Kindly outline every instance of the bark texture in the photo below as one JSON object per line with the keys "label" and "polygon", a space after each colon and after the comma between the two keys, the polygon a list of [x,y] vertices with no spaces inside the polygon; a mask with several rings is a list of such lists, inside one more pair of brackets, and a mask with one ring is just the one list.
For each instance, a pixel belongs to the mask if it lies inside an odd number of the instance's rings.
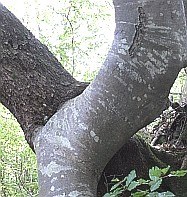
{"label": "bark texture", "polygon": [[[186,20],[182,0],[174,0],[170,1],[162,0],[153,1],[149,0],[114,0],[114,4],[116,16],[116,26],[114,42],[104,64],[93,82],[85,89],[86,85],[76,81],[63,69],[49,51],[27,30],[1,4],[0,9],[0,52],[0,101],[11,110],[26,131],[38,125],[42,125],[48,120],[44,127],[39,128],[33,139],[38,162],[40,196],[55,197],[84,197],[92,197],[97,195],[97,186],[104,167],[112,157],[129,139],[135,133],[159,115],[166,106],[168,101],[167,97],[170,89],[181,68],[186,65]],[[49,119],[56,110],[60,103],[64,103],[60,109]],[[26,137],[30,139],[27,135],[30,132],[26,132]],[[84,90],[83,94],[79,95]]]}
{"label": "bark texture", "polygon": [[184,2],[176,0],[170,1],[160,0],[156,1],[120,0],[115,0],[114,3],[116,14],[116,23],[115,38],[112,47],[104,64],[96,78],[81,95],[67,102],[47,123],[38,133],[35,139],[35,144],[39,166],[40,196],[96,196],[97,186],[100,177],[105,166],[111,158],[123,145],[132,135],[159,115],[166,106],[168,94],[171,87],[181,68],[185,66],[186,58],[186,26],[183,3]]}
{"label": "bark texture", "polygon": [[80,94],[85,89],[88,84],[79,82],[74,79],[62,66],[54,56],[49,51],[46,46],[42,45],[33,35],[30,31],[25,28],[18,19],[1,4],[0,5],[0,100],[15,116],[23,129],[26,139],[33,149],[32,138],[34,130],[40,126],[43,126],[53,114],[57,111],[58,107],[66,101]]}

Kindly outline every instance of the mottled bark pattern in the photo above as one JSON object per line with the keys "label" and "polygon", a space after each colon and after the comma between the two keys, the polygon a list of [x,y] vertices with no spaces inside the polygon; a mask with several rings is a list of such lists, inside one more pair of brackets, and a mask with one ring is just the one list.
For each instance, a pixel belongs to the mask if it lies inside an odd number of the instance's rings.
{"label": "mottled bark pattern", "polygon": [[[38,165],[40,190],[40,196],[55,197],[95,197],[97,192],[97,184],[104,168],[113,155],[128,141],[130,137],[160,114],[166,106],[169,91],[181,68],[186,65],[186,21],[182,0],[149,0],[114,0],[116,28],[114,42],[103,65],[95,79],[81,95],[66,102],[48,121],[45,126],[40,128],[34,138],[34,142]],[[1,53],[0,58],[1,62],[0,67],[1,72],[0,81],[0,99],[14,114],[25,129],[31,128],[35,125],[44,124],[47,111],[47,120],[54,112],[51,104],[56,108],[60,103],[81,93],[85,86],[76,81],[65,71],[61,67],[48,50],[43,46],[5,9],[1,5],[0,10],[0,49]],[[129,49],[135,42],[135,47],[129,55]]]}
{"label": "mottled bark pattern", "polygon": [[[186,65],[186,22],[182,0],[174,0],[170,1],[162,0],[153,1],[135,0],[114,0],[116,23],[115,37],[110,51],[103,65],[95,79],[81,95],[67,102],[46,124],[37,134],[34,142],[39,166],[40,196],[54,197],[59,195],[63,196],[94,197],[96,196],[98,180],[105,166],[112,157],[129,139],[134,134],[141,128],[156,118],[165,109],[170,89],[181,68]],[[140,24],[139,29],[145,32],[136,40],[134,38],[136,34],[136,24]],[[133,55],[129,54],[129,49],[133,42],[138,40],[138,44],[133,51]],[[141,22],[145,27],[141,29]],[[146,23],[144,20],[146,14]]]}
{"label": "mottled bark pattern", "polygon": [[80,94],[88,84],[78,82],[69,74],[49,51],[46,46],[42,45],[33,35],[32,33],[23,26],[19,20],[4,7],[0,3],[0,101],[14,114],[21,126],[30,145],[32,146],[32,140],[31,140],[33,132],[38,126],[44,125],[51,116],[56,112],[59,105],[72,98]]}

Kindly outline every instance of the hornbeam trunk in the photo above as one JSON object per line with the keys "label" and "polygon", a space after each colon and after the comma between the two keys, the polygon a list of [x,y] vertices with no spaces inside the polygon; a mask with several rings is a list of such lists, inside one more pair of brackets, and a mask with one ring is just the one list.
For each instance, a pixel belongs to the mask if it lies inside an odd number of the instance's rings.
{"label": "hornbeam trunk", "polygon": [[[40,193],[40,197],[66,197],[82,196],[89,197],[96,196],[97,185],[102,171],[107,163],[111,158],[133,134],[157,117],[166,106],[168,101],[167,97],[170,89],[181,68],[185,66],[186,58],[186,20],[184,12],[184,8],[182,0],[170,0],[172,1],[160,0],[155,1],[147,0],[114,0],[116,27],[113,44],[103,65],[94,81],[85,89],[86,84],[77,92],[77,87],[82,83],[78,82],[63,70],[60,71],[60,67],[55,58],[37,41],[33,38],[27,37],[30,41],[26,43],[27,49],[37,46],[32,52],[32,58],[29,58],[25,65],[30,65],[23,70],[19,69],[17,73],[24,74],[26,77],[29,73],[27,69],[32,68],[32,61],[35,61],[31,76],[41,76],[45,77],[34,81],[34,87],[32,92],[32,96],[23,92],[23,99],[17,95],[12,93],[13,90],[5,84],[14,84],[13,87],[18,89],[22,85],[14,79],[19,79],[19,75],[14,75],[11,70],[22,66],[28,56],[27,52],[21,51],[16,43],[24,37],[20,31],[20,36],[14,36],[15,27],[10,31],[12,39],[8,42],[0,42],[0,49],[5,51],[1,56],[0,68],[6,75],[0,74],[0,100],[11,110],[15,116],[19,117],[19,107],[15,104],[31,98],[28,102],[32,108],[32,100],[39,94],[37,88],[41,86],[41,90],[48,90],[46,84],[45,75],[53,73],[51,79],[49,86],[53,89],[60,84],[66,87],[60,94],[53,97],[64,97],[63,93],[68,94],[73,86],[73,93],[70,100],[64,98],[62,107],[52,116],[53,113],[46,117],[51,117],[45,125],[39,124],[32,132],[28,132],[32,137],[30,138],[34,144],[37,157],[38,165]],[[1,35],[7,37],[4,34],[8,27],[8,23],[12,25],[15,18],[11,15],[10,19],[5,26],[1,20],[0,26],[1,30]],[[51,96],[46,91],[41,91],[45,93],[39,107],[50,107],[46,103]],[[22,118],[18,119],[21,125],[28,127],[25,123],[26,116],[31,114],[24,110]],[[28,80],[26,84],[22,83],[25,90],[28,85],[32,90],[31,80]],[[7,16],[8,11],[4,11],[1,5],[1,18]],[[17,22],[17,27],[27,31],[21,24]],[[63,80],[64,74],[70,83],[66,84]],[[46,69],[38,71],[38,67],[47,66]],[[9,96],[11,93],[13,97],[16,102],[12,102]],[[62,78],[57,81],[54,80],[61,74]],[[18,49],[22,52],[21,55],[15,53]],[[4,50],[12,47],[11,52]],[[28,121],[32,126],[32,117]],[[58,67],[59,72],[52,72]],[[39,113],[38,115],[43,117],[43,113]],[[14,67],[13,63],[15,58],[16,62]],[[7,70],[5,65],[10,65]],[[31,113],[33,118],[34,122],[34,113]],[[11,62],[6,63],[10,58]],[[3,61],[4,56],[7,61]],[[56,103],[60,105],[60,101]]]}

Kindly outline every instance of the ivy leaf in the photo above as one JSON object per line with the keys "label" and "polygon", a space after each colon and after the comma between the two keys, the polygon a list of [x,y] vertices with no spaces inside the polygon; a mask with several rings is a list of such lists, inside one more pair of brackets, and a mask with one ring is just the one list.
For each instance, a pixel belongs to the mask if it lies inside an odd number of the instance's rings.
{"label": "ivy leaf", "polygon": [[121,181],[120,181],[113,186],[112,187],[110,190],[111,191],[115,190],[117,188],[121,185],[122,185],[123,181],[124,183],[127,178],[128,177],[126,177]]}
{"label": "ivy leaf", "polygon": [[161,173],[162,176],[166,175],[170,168],[170,166],[167,167],[162,169],[161,170],[162,175]]}
{"label": "ivy leaf", "polygon": [[107,193],[102,197],[110,197],[112,196],[108,193]]}
{"label": "ivy leaf", "polygon": [[172,197],[176,196],[172,193],[168,191],[166,192],[159,193],[157,192],[153,192],[148,194],[147,197]]}
{"label": "ivy leaf", "polygon": [[129,185],[127,189],[130,191],[134,189],[138,186],[140,185],[140,183],[136,181],[132,181]]}
{"label": "ivy leaf", "polygon": [[131,182],[136,178],[136,174],[135,170],[132,170],[127,177],[126,184],[127,188]]}
{"label": "ivy leaf", "polygon": [[145,197],[147,193],[148,195],[149,192],[147,190],[145,191],[139,191],[132,194],[132,197]]}
{"label": "ivy leaf", "polygon": [[[121,182],[120,182],[118,183],[117,183],[113,186],[111,187],[110,191],[113,191],[117,189],[121,184]],[[120,188],[121,188],[121,187],[120,186]]]}
{"label": "ivy leaf", "polygon": [[141,186],[143,184],[148,184],[149,182],[149,180],[142,179],[138,179],[140,180],[137,180]]}
{"label": "ivy leaf", "polygon": [[187,174],[187,170],[179,170],[175,171],[171,171],[169,175],[167,176],[172,177],[170,176],[180,177],[185,176]]}
{"label": "ivy leaf", "polygon": [[156,179],[158,180],[152,181],[150,183],[150,190],[151,192],[157,190],[160,186],[162,182],[162,179],[160,178]]}
{"label": "ivy leaf", "polygon": [[157,192],[152,192],[148,194],[147,197],[158,197],[159,195],[159,193]]}
{"label": "ivy leaf", "polygon": [[169,191],[165,192],[159,193],[158,197],[174,197],[175,196],[172,192]]}
{"label": "ivy leaf", "polygon": [[156,166],[154,167],[152,167],[149,171],[149,175],[150,179],[154,181],[155,179],[155,177],[161,177],[162,173],[161,169]]}
{"label": "ivy leaf", "polygon": [[117,182],[121,181],[117,178],[115,178],[110,181],[112,182]]}
{"label": "ivy leaf", "polygon": [[110,197],[116,197],[123,193],[124,189],[120,187],[121,188],[116,188],[111,194],[110,192]]}

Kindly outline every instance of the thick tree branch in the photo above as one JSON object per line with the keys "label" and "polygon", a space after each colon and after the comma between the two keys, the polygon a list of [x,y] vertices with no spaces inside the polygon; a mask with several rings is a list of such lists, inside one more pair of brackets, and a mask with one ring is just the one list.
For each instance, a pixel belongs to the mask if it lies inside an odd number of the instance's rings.
{"label": "thick tree branch", "polygon": [[66,101],[77,96],[85,89],[88,84],[86,83],[81,83],[77,81],[64,69],[53,55],[49,51],[46,46],[42,45],[32,34],[32,33],[23,26],[19,20],[4,7],[0,3],[0,100],[15,116],[20,124],[31,147],[32,147],[32,140],[31,140],[33,132],[38,126],[44,125],[51,116],[56,112],[58,107]]}
{"label": "thick tree branch", "polygon": [[[185,66],[186,58],[186,24],[182,0],[165,1],[165,0],[150,1],[128,0],[114,0],[116,16],[116,23],[115,38],[112,47],[104,64],[96,78],[84,92],[78,97],[67,102],[48,122],[40,131],[35,139],[35,144],[39,166],[39,179],[42,186],[40,192],[40,196],[51,196],[61,194],[65,196],[70,196],[76,193],[79,196],[95,196],[98,181],[104,167],[111,158],[133,134],[157,117],[167,105],[167,98],[171,87],[181,68]],[[54,185],[58,187],[52,191],[46,190]],[[56,180],[53,185],[50,181],[54,179]]]}

